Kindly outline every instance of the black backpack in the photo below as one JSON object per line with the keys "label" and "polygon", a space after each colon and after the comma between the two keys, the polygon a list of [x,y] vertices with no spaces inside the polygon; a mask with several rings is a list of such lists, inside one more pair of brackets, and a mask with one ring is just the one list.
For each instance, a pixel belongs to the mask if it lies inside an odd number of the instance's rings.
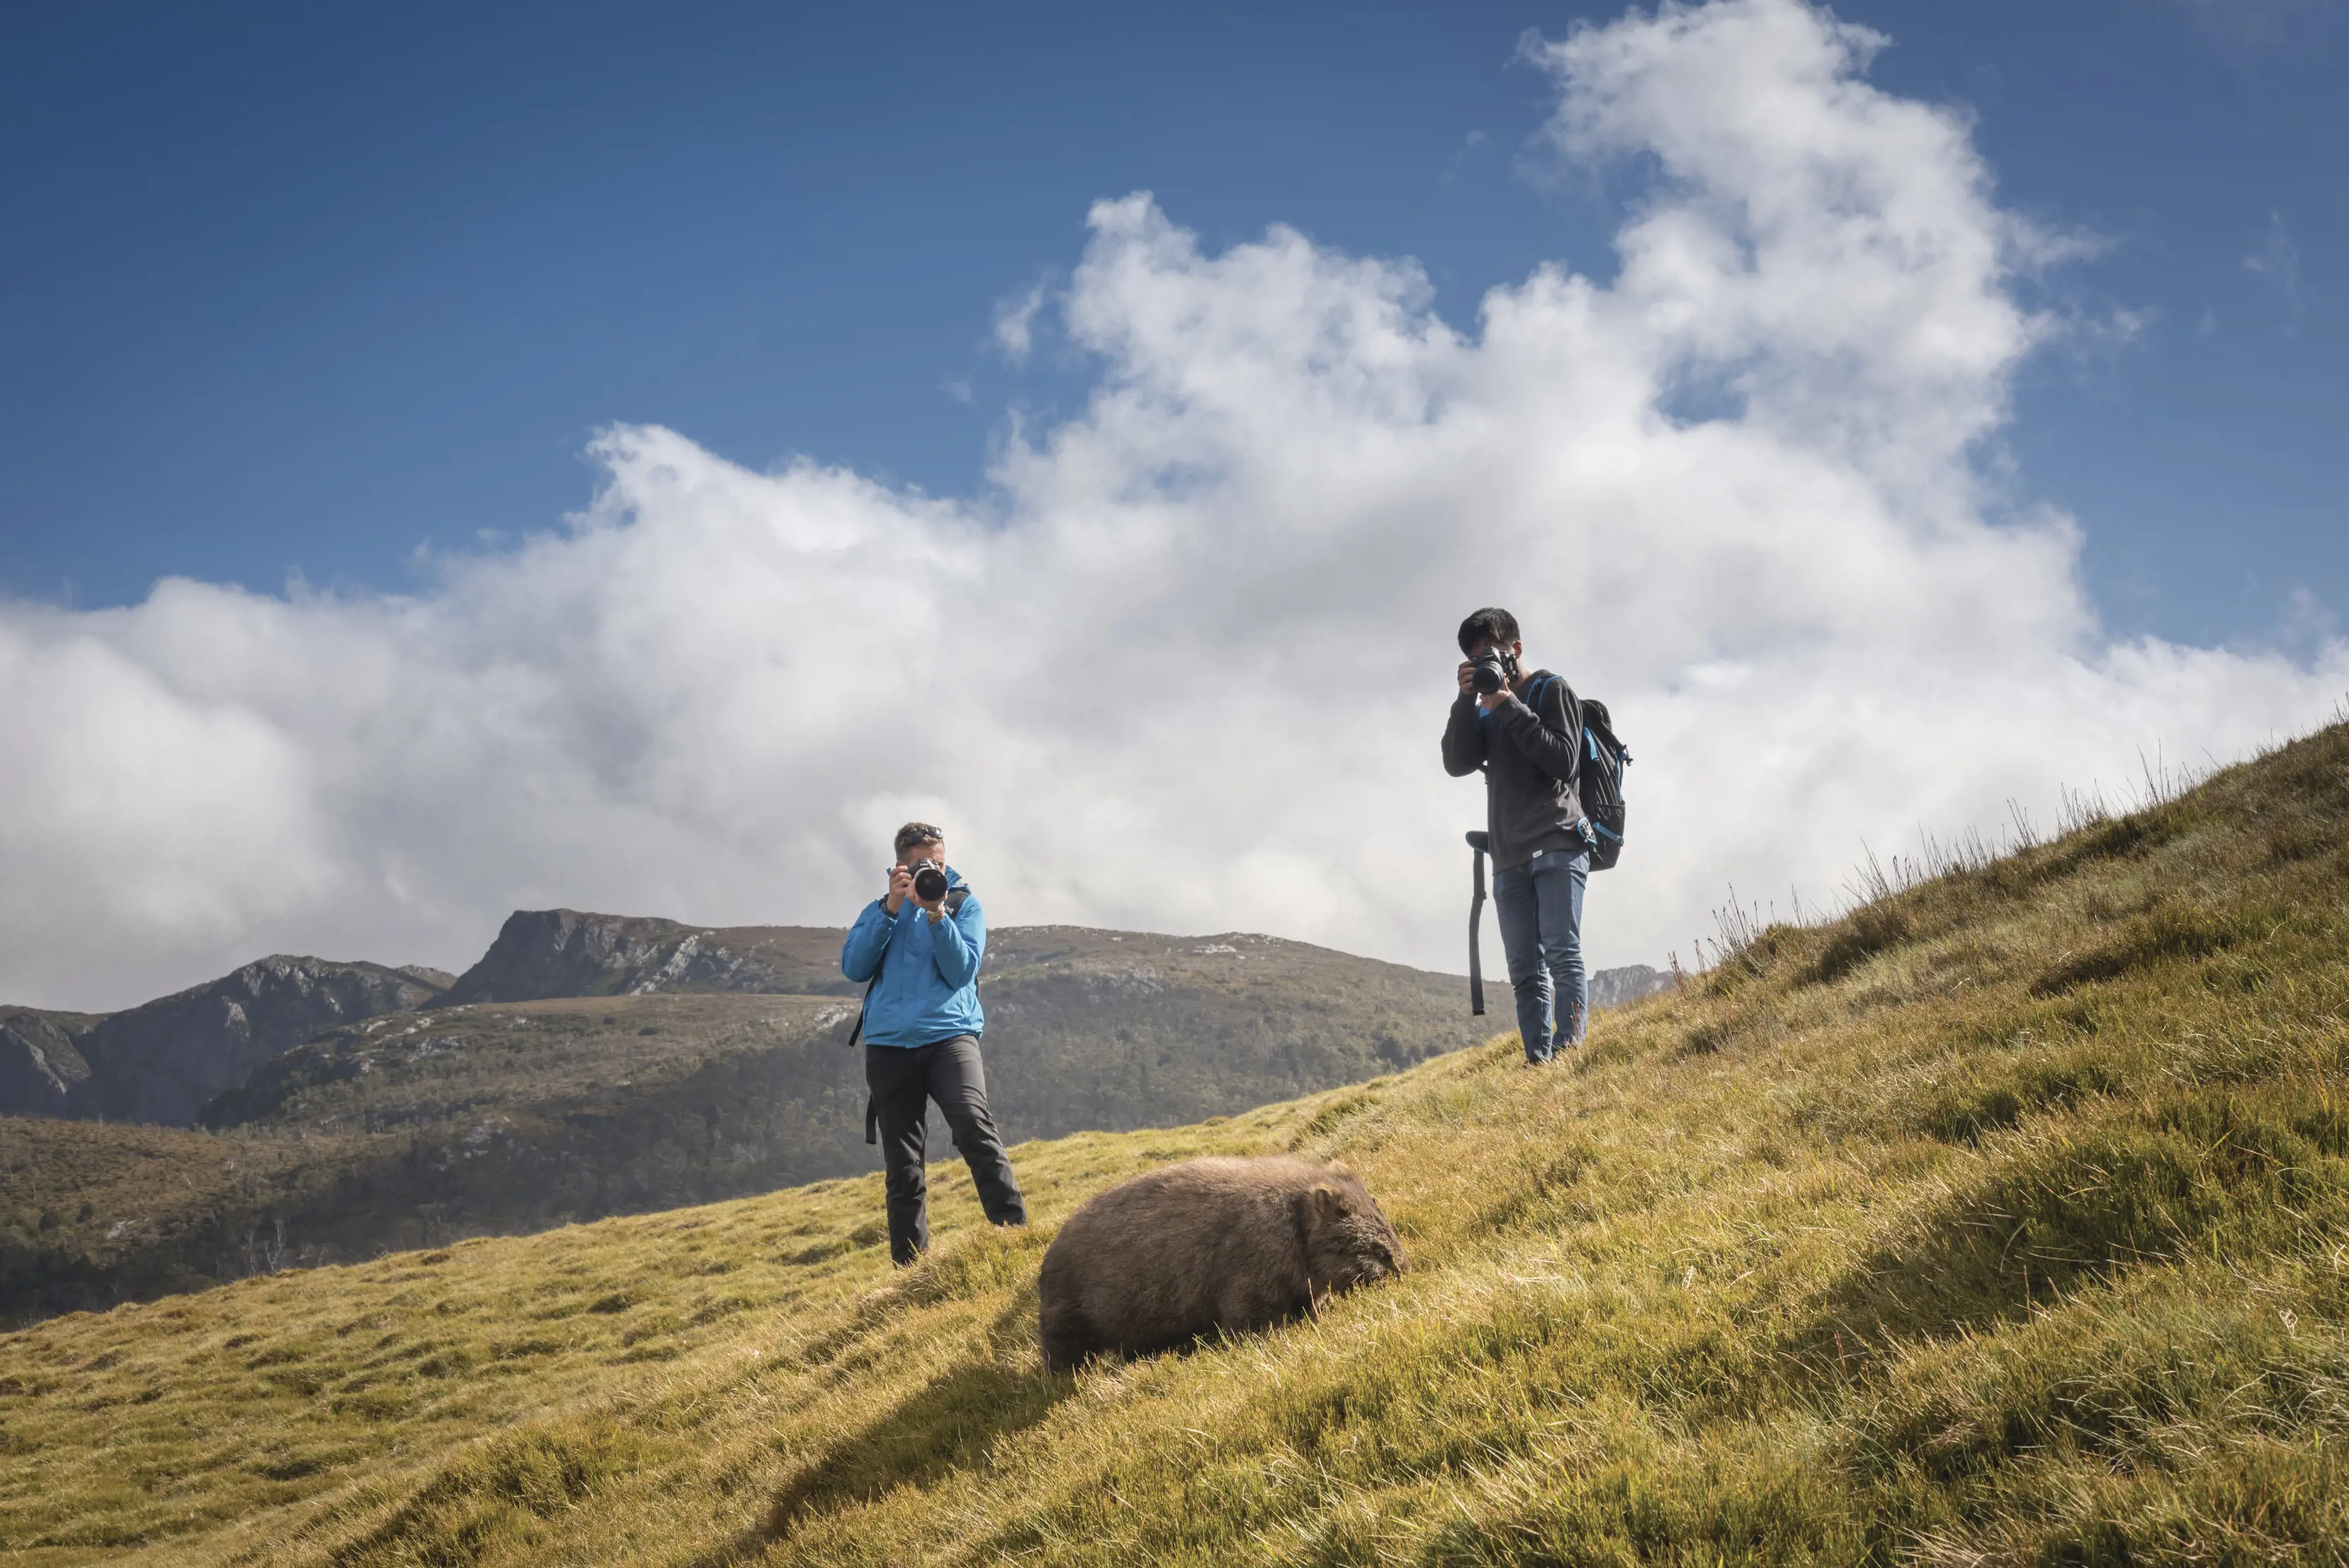
{"label": "black backpack", "polygon": [[1623,792],[1623,775],[1632,758],[1614,732],[1606,704],[1592,699],[1582,699],[1579,703],[1583,747],[1580,784],[1580,798],[1593,832],[1589,868],[1594,871],[1614,867],[1622,849],[1626,812]]}
{"label": "black backpack", "polygon": [[[1578,699],[1563,679],[1551,674],[1547,677],[1559,685],[1570,719],[1575,720],[1582,735],[1582,753],[1578,778],[1578,791],[1589,830],[1589,870],[1596,871],[1613,868],[1620,856],[1625,825],[1622,777],[1632,757],[1612,730],[1608,706],[1594,699]],[[1533,697],[1537,702],[1543,694],[1537,690]]]}

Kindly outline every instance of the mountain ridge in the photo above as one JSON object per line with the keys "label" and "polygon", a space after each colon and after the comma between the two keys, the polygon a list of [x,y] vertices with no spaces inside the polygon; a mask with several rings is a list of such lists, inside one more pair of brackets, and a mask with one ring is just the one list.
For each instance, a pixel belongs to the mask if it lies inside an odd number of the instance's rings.
{"label": "mountain ridge", "polygon": [[854,989],[837,970],[843,929],[790,926],[698,927],[658,917],[621,916],[564,909],[513,911],[481,960],[450,983],[440,1001],[448,1004],[681,991],[843,994]]}
{"label": "mountain ridge", "polygon": [[437,971],[276,953],[254,961],[218,979],[110,1014],[72,1014],[0,1007],[0,1114],[45,1114],[73,1117],[190,1126],[205,1098],[237,1083],[268,1058],[341,1022],[422,1005],[441,989],[419,977]]}
{"label": "mountain ridge", "polygon": [[[478,1003],[631,994],[745,993],[850,997],[861,992],[836,969],[844,928],[780,926],[709,927],[655,917],[621,916],[564,909],[513,911],[481,958],[459,976],[428,967],[270,954],[221,977],[114,1013],[81,1013],[0,1004],[0,1116],[47,1116],[195,1127],[208,1100],[238,1088],[274,1057],[329,1032],[390,1013]],[[1257,933],[1227,932],[1192,937],[1047,924],[993,931],[981,989],[1041,953],[1103,952],[1103,942],[1200,947],[1289,942]],[[1671,983],[1669,973],[1633,964],[1590,975],[1592,1010],[1624,1004]],[[1434,974],[1346,955],[1381,972]],[[1296,942],[1295,951],[1336,951]]]}

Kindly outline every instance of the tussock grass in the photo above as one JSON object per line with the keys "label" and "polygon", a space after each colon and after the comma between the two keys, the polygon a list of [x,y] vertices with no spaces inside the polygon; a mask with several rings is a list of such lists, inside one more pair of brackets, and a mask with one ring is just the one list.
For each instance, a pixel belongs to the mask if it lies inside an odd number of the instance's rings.
{"label": "tussock grass", "polygon": [[[1597,1020],[1588,1047],[1561,1065],[1526,1071],[1511,1040],[1439,1057],[1390,1078],[1182,1130],[1072,1137],[1015,1150],[1039,1223],[1027,1233],[988,1230],[958,1168],[936,1167],[936,1251],[914,1271],[887,1269],[875,1179],[395,1257],[55,1321],[0,1339],[0,1548],[26,1563],[2240,1563],[2349,1561],[2349,730],[2340,728],[2003,858],[1971,855],[1826,928],[1766,927],[1682,990]],[[1154,1360],[1049,1377],[1034,1351],[1035,1267],[1054,1224],[1105,1182],[1188,1154],[1295,1149],[1346,1158],[1381,1197],[1413,1251],[1413,1272],[1284,1329]]]}

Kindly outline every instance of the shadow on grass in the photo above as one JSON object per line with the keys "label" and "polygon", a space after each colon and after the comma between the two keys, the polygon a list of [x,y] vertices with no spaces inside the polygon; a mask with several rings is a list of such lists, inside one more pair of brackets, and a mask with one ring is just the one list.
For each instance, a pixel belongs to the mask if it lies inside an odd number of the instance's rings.
{"label": "shadow on grass", "polygon": [[1014,1370],[990,1361],[972,1361],[954,1366],[864,1428],[840,1441],[792,1476],[776,1493],[764,1521],[694,1563],[694,1568],[726,1568],[754,1562],[812,1520],[838,1509],[870,1502],[902,1486],[926,1487],[951,1472],[979,1463],[996,1439],[1036,1425],[1075,1389],[1073,1377],[1046,1374],[1039,1368]]}
{"label": "shadow on grass", "polygon": [[1872,1363],[1896,1343],[1992,1329],[2137,1268],[2171,1264],[2190,1251],[2288,1251],[2349,1215],[2349,1176],[2324,1092],[2294,1084],[2255,1096],[2208,1091],[2186,1093],[2131,1116],[2075,1127],[2022,1153],[1976,1186],[1923,1216],[1907,1239],[1868,1255],[1842,1279],[1788,1349],[1814,1375],[1833,1378]]}
{"label": "shadow on grass", "polygon": [[[995,1441],[1037,1424],[1076,1389],[1073,1377],[1046,1374],[1035,1360],[1036,1289],[1030,1281],[985,1331],[983,1345],[861,1429],[839,1440],[792,1474],[776,1492],[764,1521],[696,1562],[693,1568],[725,1568],[756,1560],[812,1519],[838,1509],[870,1502],[902,1486],[925,1487],[953,1472],[981,1462]],[[876,1308],[907,1300],[951,1297],[971,1261],[950,1253],[926,1265],[876,1300]],[[963,1250],[967,1251],[1019,1251],[1022,1239]]]}
{"label": "shadow on grass", "polygon": [[926,1486],[947,1474],[980,1461],[996,1439],[1035,1425],[1075,1388],[1072,1377],[1049,1376],[1035,1368],[1013,1370],[992,1361],[975,1361],[952,1367],[859,1432],[837,1444],[790,1479],[779,1491],[771,1508],[766,1534],[771,1540],[788,1535],[802,1521],[841,1506],[871,1501],[903,1485]]}

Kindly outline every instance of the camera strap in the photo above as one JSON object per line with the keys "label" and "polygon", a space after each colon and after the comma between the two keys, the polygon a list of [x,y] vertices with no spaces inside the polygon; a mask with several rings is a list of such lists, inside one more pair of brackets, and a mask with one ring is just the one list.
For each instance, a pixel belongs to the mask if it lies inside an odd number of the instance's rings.
{"label": "camera strap", "polygon": [[861,1001],[857,1017],[847,1044],[853,1051],[861,1042],[865,1020],[865,1013],[874,992],[877,987],[885,965],[888,949],[885,944],[880,959],[876,962],[874,972],[868,981],[866,992]]}
{"label": "camera strap", "polygon": [[[853,1053],[862,1040],[866,1010],[885,968],[888,950],[885,943],[860,1005],[857,1018],[848,1041],[848,1047]],[[865,1112],[865,1142],[869,1145],[877,1145],[878,1111],[876,1099],[869,1092]]]}

